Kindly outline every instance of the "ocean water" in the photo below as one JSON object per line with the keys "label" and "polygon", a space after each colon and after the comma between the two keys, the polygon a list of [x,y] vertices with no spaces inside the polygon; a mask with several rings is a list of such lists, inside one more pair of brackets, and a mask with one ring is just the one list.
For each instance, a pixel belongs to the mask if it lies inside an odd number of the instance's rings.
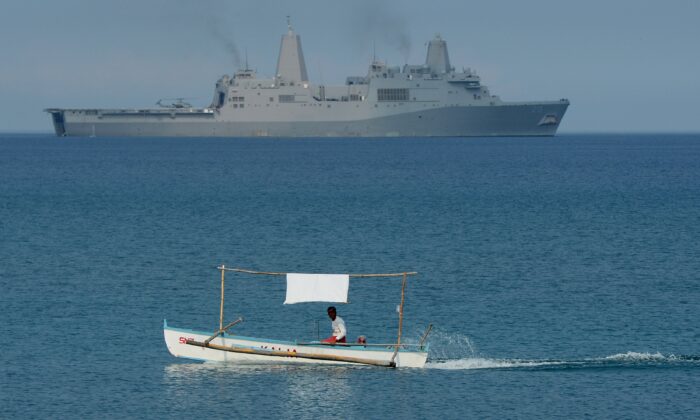
{"label": "ocean water", "polygon": [[[700,418],[700,135],[561,135],[554,138],[454,139],[197,139],[56,138],[48,135],[0,135],[0,417],[142,417],[467,418],[613,417],[618,418]],[[431,322],[429,363],[422,369],[388,369],[359,367],[241,366],[193,362],[170,356],[163,342],[162,324],[210,331],[218,327],[219,277],[216,264],[288,272],[380,272],[414,270],[420,273],[409,281],[404,336],[414,342]],[[246,318],[233,332],[272,338],[310,340],[330,333],[324,304],[283,305],[285,284],[282,278],[227,275],[226,319]],[[349,304],[338,307],[352,338],[363,333],[371,343],[395,339],[401,283],[395,279],[352,280]]]}

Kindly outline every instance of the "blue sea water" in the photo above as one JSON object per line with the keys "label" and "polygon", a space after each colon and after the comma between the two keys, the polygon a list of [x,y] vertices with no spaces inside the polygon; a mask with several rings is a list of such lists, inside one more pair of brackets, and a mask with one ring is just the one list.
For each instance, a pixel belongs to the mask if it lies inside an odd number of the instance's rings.
{"label": "blue sea water", "polygon": [[[561,135],[554,138],[513,139],[195,139],[57,138],[46,135],[0,135],[0,417],[213,417],[466,418],[614,417],[619,418],[700,418],[700,135]],[[425,369],[389,369],[358,367],[241,366],[192,362],[170,356],[162,339],[163,318],[173,326],[213,331],[218,325],[219,275],[214,266],[220,265],[288,272],[383,272],[413,270],[421,273],[408,282],[405,339],[416,342],[429,322],[434,324],[429,362]],[[330,333],[324,304],[284,305],[284,279],[230,274],[227,278],[226,320],[242,315],[247,320],[233,332],[271,338],[310,340]],[[364,334],[373,343],[395,339],[401,283],[394,279],[352,281],[349,304],[338,307],[352,337]]]}

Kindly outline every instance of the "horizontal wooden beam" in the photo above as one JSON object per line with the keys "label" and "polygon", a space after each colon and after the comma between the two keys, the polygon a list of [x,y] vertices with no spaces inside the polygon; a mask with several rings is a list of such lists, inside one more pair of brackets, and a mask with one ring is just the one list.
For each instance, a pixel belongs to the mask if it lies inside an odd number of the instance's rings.
{"label": "horizontal wooden beam", "polygon": [[199,342],[192,340],[187,340],[185,344],[201,347],[236,353],[252,354],[259,355],[277,357],[285,357],[305,359],[325,360],[352,363],[394,368],[396,363],[379,361],[369,359],[341,356],[311,354],[298,352],[269,350],[260,350],[252,348],[227,346],[210,343]]}
{"label": "horizontal wooden beam", "polygon": [[422,347],[422,345],[416,344],[407,344],[403,343],[399,344],[395,343],[373,343],[369,344],[351,343],[343,343],[335,342],[337,343],[314,342],[297,342],[296,345],[312,346],[313,345],[329,346],[354,347],[380,347],[393,348],[398,346],[406,348],[411,347]]}
{"label": "horizontal wooden beam", "polygon": [[[250,274],[263,275],[281,276],[285,276],[289,273],[284,272],[280,272],[260,271],[245,269],[237,268],[229,268],[222,265],[217,267],[217,269],[227,271],[237,272]],[[417,272],[402,272],[400,273],[388,273],[366,274],[349,274],[349,277],[356,278],[388,277],[401,277],[405,275],[417,275]]]}

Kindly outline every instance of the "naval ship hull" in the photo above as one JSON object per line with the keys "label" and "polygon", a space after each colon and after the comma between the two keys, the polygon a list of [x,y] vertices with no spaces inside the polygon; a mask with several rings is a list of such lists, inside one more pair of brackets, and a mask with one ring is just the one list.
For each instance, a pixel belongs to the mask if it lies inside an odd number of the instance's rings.
{"label": "naval ship hull", "polygon": [[216,83],[212,102],[208,107],[196,108],[180,98],[171,103],[156,102],[161,108],[139,109],[49,109],[57,136],[162,137],[455,137],[480,136],[554,136],[569,104],[569,100],[549,101],[507,102],[492,94],[473,70],[465,68],[458,72],[450,63],[446,42],[438,36],[429,41],[425,64],[406,64],[401,68],[373,59],[365,76],[348,76],[344,85],[315,84],[309,81],[299,35],[295,33],[288,21],[288,33],[282,36],[275,77],[269,78],[261,77],[247,66],[237,70],[233,76],[223,75]]}
{"label": "naval ship hull", "polygon": [[319,121],[225,121],[214,109],[167,110],[161,109],[139,110],[101,110],[49,109],[57,136],[118,137],[124,136],[163,137],[398,137],[543,136],[554,136],[568,105],[568,100],[545,102],[509,103],[480,106],[452,106],[405,112],[366,119]]}

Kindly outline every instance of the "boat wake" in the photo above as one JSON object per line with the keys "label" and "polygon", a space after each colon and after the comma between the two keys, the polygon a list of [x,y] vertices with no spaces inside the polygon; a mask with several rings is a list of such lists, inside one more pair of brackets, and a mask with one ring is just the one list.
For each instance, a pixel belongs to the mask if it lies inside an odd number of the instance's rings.
{"label": "boat wake", "polygon": [[611,368],[668,366],[689,366],[700,367],[700,355],[680,355],[631,351],[599,357],[575,359],[518,359],[490,358],[479,354],[473,342],[467,336],[456,334],[447,334],[437,332],[430,341],[431,347],[430,356],[425,368],[430,369],[457,370],[492,369],[530,369],[537,370]]}
{"label": "boat wake", "polygon": [[428,362],[425,367],[429,369],[460,370],[484,369],[571,369],[625,367],[656,366],[695,366],[700,367],[700,356],[676,355],[671,354],[667,355],[659,353],[643,353],[633,351],[601,357],[567,360],[545,359],[503,359],[476,357],[470,357],[458,359],[434,359]]}

